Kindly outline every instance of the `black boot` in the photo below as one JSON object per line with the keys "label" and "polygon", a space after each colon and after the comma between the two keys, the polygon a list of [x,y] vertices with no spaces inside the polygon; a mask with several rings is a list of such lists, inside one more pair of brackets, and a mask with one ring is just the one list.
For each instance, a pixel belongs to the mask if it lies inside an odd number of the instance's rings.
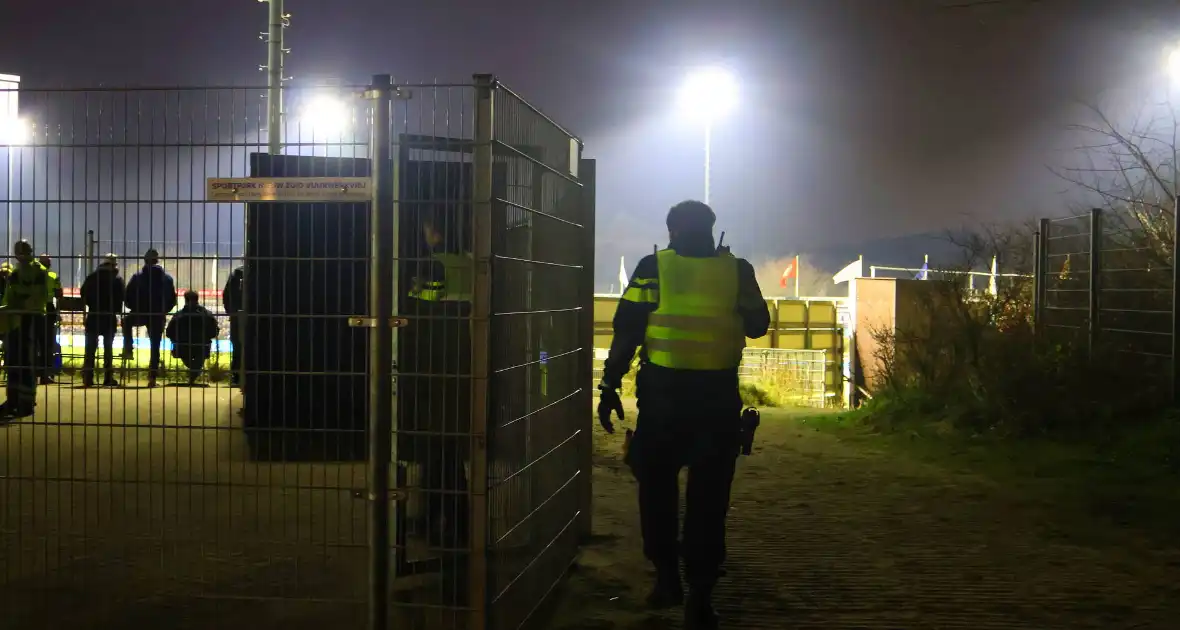
{"label": "black boot", "polygon": [[685,606],[684,625],[684,630],[716,630],[719,626],[719,620],[712,604],[712,587],[700,588],[690,588]]}
{"label": "black boot", "polygon": [[655,584],[646,601],[648,606],[653,609],[664,609],[679,606],[684,603],[684,593],[678,566],[674,566],[668,567],[657,567],[657,575]]}

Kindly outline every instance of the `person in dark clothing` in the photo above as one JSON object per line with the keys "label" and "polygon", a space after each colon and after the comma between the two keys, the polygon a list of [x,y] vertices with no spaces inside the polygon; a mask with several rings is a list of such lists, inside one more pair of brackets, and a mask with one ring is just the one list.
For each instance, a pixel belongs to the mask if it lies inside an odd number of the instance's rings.
{"label": "person in dark clothing", "polygon": [[[679,567],[682,553],[689,593],[685,608],[685,628],[716,628],[718,623],[711,598],[725,559],[725,521],[740,442],[741,399],[738,388],[738,370],[746,338],[761,338],[769,328],[770,314],[749,263],[715,247],[712,232],[715,216],[709,205],[688,200],[673,207],[666,218],[671,241],[667,249],[641,259],[619,303],[613,320],[614,335],[600,388],[599,419],[605,430],[613,433],[612,412],[622,419],[623,410],[618,391],[637,350],[641,347],[637,389],[639,416],[627,457],[638,482],[644,555],[657,569],[656,583],[648,599],[649,605],[660,609],[685,602]],[[679,470],[689,467],[682,541],[678,540]]]}
{"label": "person in dark clothing", "polygon": [[164,331],[167,316],[177,305],[177,295],[174,280],[159,264],[159,253],[154,249],[149,249],[144,256],[144,267],[133,275],[126,285],[125,304],[130,312],[123,317],[122,329],[124,340],[124,360],[131,360],[133,356],[133,345],[134,329],[139,326],[146,326],[150,342],[149,387],[156,386],[160,368],[160,346]]}
{"label": "person in dark clothing", "polygon": [[41,384],[46,385],[54,383],[53,376],[58,367],[58,359],[60,355],[60,346],[57,339],[60,320],[57,302],[64,294],[59,274],[52,270],[52,260],[49,255],[42,253],[39,258],[39,262],[47,272],[49,279],[49,293],[46,308],[46,314],[37,333],[38,337],[38,372]]}
{"label": "person in dark clothing", "polygon": [[110,387],[119,386],[114,374],[114,338],[118,328],[118,315],[122,312],[125,296],[125,285],[118,269],[116,256],[112,253],[107,255],[97,269],[86,277],[80,290],[80,296],[86,310],[84,322],[85,346],[82,375],[84,387],[93,386],[95,363],[100,336],[103,340],[105,378],[102,385]]}
{"label": "person in dark clothing", "polygon": [[230,364],[231,382],[233,386],[240,386],[242,377],[241,370],[241,364],[243,353],[240,336],[244,323],[240,321],[243,315],[243,290],[244,268],[240,266],[232,271],[222,291],[222,299],[225,310],[229,316],[231,351],[231,360]]}
{"label": "person in dark clothing", "polygon": [[214,316],[209,311],[199,304],[199,294],[192,289],[184,293],[185,306],[173,316],[168,324],[166,334],[173,346],[172,352],[174,357],[181,361],[189,371],[189,385],[195,385],[211,352],[211,344],[219,332],[219,326]]}

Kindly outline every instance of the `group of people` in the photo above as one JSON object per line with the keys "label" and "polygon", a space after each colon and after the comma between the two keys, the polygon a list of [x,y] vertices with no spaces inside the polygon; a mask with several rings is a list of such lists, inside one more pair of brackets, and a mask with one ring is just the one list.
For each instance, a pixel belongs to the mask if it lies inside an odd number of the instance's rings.
{"label": "group of people", "polygon": [[115,255],[109,253],[96,270],[85,279],[80,291],[81,300],[86,311],[84,320],[85,346],[82,375],[84,386],[94,386],[95,361],[100,337],[104,346],[104,386],[118,386],[114,373],[114,336],[120,329],[124,340],[123,357],[129,359],[133,356],[134,330],[141,327],[146,329],[149,345],[148,385],[153,388],[158,382],[161,364],[160,351],[162,339],[166,336],[172,344],[174,357],[181,361],[189,371],[189,384],[196,383],[211,352],[211,343],[217,337],[220,327],[214,315],[200,304],[199,294],[194,290],[185,291],[183,307],[168,319],[178,302],[174,279],[160,265],[158,251],[150,248],[143,256],[144,265],[124,285]]}
{"label": "group of people", "polygon": [[[200,304],[199,294],[194,290],[185,291],[183,307],[169,318],[179,299],[173,277],[162,268],[158,251],[150,248],[143,256],[144,265],[125,283],[120,273],[116,256],[109,253],[95,271],[87,276],[79,292],[84,309],[85,346],[82,373],[84,387],[95,385],[95,366],[100,337],[104,347],[104,386],[118,386],[114,365],[114,344],[116,332],[123,332],[123,359],[132,359],[135,328],[146,328],[149,341],[148,386],[157,386],[161,368],[160,348],[164,336],[172,343],[173,355],[186,366],[190,385],[198,381],[220,328],[215,316]],[[53,383],[54,353],[58,352],[57,333],[63,288],[49,256],[35,257],[30,242],[23,240],[14,243],[13,256],[16,262],[0,268],[0,329],[4,342],[4,362],[8,380],[6,401],[0,405],[0,418],[27,417],[34,412],[37,385]],[[225,291],[234,294],[234,278],[238,278],[236,293],[240,293],[240,270],[235,270]],[[240,302],[240,296],[227,296],[227,308]],[[231,337],[237,327],[231,323]]]}

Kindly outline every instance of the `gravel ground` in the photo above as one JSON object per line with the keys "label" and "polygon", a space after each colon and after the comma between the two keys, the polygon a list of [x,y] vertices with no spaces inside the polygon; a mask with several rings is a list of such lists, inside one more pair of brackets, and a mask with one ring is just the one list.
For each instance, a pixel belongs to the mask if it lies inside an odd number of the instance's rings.
{"label": "gravel ground", "polygon": [[[1030,500],[978,476],[944,470],[892,451],[874,450],[869,442],[843,440],[810,426],[796,413],[765,411],[754,455],[740,460],[731,509],[728,571],[717,600],[727,628],[954,628],[975,629],[1176,628],[1180,613],[1180,548],[1160,549],[1129,531],[1108,537],[1077,536],[1076,531],[1092,532],[1100,524],[1063,523],[1054,506]],[[568,630],[679,628],[677,615],[648,613],[641,602],[652,577],[641,555],[634,483],[621,461],[621,438],[599,434],[596,445],[594,542],[588,545],[561,595],[551,627]]]}
{"label": "gravel ground", "polygon": [[[271,464],[251,462],[235,413],[237,395],[227,388],[77,389],[62,384],[43,388],[37,416],[0,429],[0,628],[114,628],[145,624],[176,628],[364,628],[366,512],[351,490],[366,486],[362,464]],[[755,455],[740,462],[731,518],[729,574],[718,597],[729,628],[1174,628],[1180,616],[1180,551],[1156,548],[1130,533],[1095,543],[1068,534],[1070,528],[1052,508],[977,476],[947,470],[814,429],[795,414],[765,412]],[[621,439],[596,433],[595,535],[540,625],[555,629],[676,628],[674,615],[648,613],[640,605],[650,577],[640,554],[634,484],[621,462]],[[395,619],[395,629],[462,627],[425,607]]]}

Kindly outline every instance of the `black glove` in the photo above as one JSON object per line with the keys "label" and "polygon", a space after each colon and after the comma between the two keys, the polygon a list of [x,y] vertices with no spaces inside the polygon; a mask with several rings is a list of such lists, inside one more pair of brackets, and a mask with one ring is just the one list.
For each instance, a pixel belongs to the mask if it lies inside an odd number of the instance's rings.
{"label": "black glove", "polygon": [[600,399],[597,409],[598,416],[600,424],[608,434],[614,434],[614,426],[611,420],[611,412],[616,413],[620,421],[624,418],[624,412],[622,402],[616,389],[603,385],[599,385]]}

